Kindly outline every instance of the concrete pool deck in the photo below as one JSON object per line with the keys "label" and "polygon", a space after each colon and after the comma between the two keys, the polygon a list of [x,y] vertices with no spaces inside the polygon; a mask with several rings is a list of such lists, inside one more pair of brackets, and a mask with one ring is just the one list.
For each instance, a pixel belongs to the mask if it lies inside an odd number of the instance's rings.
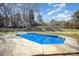
{"label": "concrete pool deck", "polygon": [[6,35],[1,38],[0,39],[0,55],[5,55],[5,56],[9,55],[16,56],[24,56],[37,55],[49,55],[53,54],[51,55],[56,54],[69,53],[74,53],[79,52],[79,46],[76,40],[72,38],[63,36],[61,36],[67,39],[65,40],[64,44],[52,44],[42,45],[35,42],[29,41],[27,38],[27,40],[18,36],[16,36],[16,32],[15,34],[11,35],[13,34]]}

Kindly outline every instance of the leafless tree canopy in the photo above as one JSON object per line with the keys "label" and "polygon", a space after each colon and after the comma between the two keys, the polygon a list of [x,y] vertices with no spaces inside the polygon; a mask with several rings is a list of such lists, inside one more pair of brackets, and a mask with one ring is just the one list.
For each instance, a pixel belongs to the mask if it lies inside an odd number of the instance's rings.
{"label": "leafless tree canopy", "polygon": [[15,3],[10,3],[12,4],[8,3],[0,3],[0,27],[13,27],[11,28],[16,27],[30,27],[34,25],[35,21],[34,22],[35,15],[33,14],[38,13],[39,13],[40,9],[39,11],[39,4],[34,4],[30,3],[32,4],[28,3],[17,3],[19,4]]}
{"label": "leafless tree canopy", "polygon": [[[43,18],[41,14],[40,13],[39,4],[35,3],[0,3],[0,28],[4,27],[7,28],[11,27],[12,28],[31,28],[38,25],[42,25],[46,24],[43,20]],[[72,15],[72,19],[71,19],[67,21],[56,21],[56,19],[54,20],[55,19],[51,19],[51,21],[46,25],[48,25],[53,28],[79,28],[79,10],[78,10]]]}

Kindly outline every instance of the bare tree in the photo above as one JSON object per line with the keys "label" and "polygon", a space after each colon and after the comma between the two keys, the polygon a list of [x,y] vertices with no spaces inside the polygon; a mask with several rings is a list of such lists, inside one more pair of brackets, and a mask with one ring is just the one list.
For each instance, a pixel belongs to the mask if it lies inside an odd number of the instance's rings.
{"label": "bare tree", "polygon": [[32,28],[34,23],[34,17],[33,10],[29,9],[31,10],[28,10],[28,16],[27,21],[28,23],[26,24],[30,27],[28,28]]}
{"label": "bare tree", "polygon": [[35,16],[35,20],[39,25],[43,25],[44,24],[43,19],[40,13],[37,12]]}
{"label": "bare tree", "polygon": [[[23,23],[24,23],[24,25],[27,27],[29,23],[28,23],[28,19],[30,21],[30,16],[29,16],[29,13],[31,13],[33,15],[33,17],[36,17],[34,15],[35,12],[39,12],[39,4],[32,4],[32,3],[27,3],[26,5],[24,2],[23,4],[19,4],[19,6],[21,9],[22,10],[22,19],[23,19]],[[34,19],[32,19],[34,21]],[[32,11],[30,12],[30,11]],[[32,23],[34,23],[32,22]]]}
{"label": "bare tree", "polygon": [[[13,4],[7,3],[0,3],[0,13],[4,18],[3,23],[5,28],[6,27],[15,27],[13,26],[17,27],[15,26],[20,26],[27,27],[29,23],[30,28],[34,23],[35,22],[34,19],[35,15],[34,17],[35,12],[39,12],[39,4],[35,4],[34,2],[34,4],[30,3],[22,3],[24,4],[20,3],[16,4],[12,3]],[[21,22],[21,23],[20,24],[20,22]],[[16,25],[16,24],[17,24],[18,25]]]}
{"label": "bare tree", "polygon": [[11,4],[6,3],[4,4],[3,2],[1,5],[0,3],[1,7],[0,5],[0,10],[2,11],[2,15],[5,17],[4,22],[4,26],[7,27],[8,26],[9,18],[10,15],[8,14],[10,14],[12,9]]}

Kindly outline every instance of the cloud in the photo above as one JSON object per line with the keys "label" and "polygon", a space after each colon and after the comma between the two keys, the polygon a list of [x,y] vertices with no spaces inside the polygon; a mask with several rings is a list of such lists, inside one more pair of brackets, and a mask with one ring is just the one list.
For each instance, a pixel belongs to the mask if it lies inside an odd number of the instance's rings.
{"label": "cloud", "polygon": [[51,21],[51,19],[62,20],[69,20],[73,17],[70,16],[73,14],[73,11],[70,11],[66,9],[65,10],[66,4],[62,3],[63,4],[51,4],[49,5],[53,7],[48,9],[47,10],[47,15]]}
{"label": "cloud", "polygon": [[55,4],[54,7],[62,8],[66,6],[67,5],[63,3],[61,4]]}
{"label": "cloud", "polygon": [[52,9],[47,9],[47,13],[48,12]]}
{"label": "cloud", "polygon": [[47,16],[48,14],[48,16],[61,11],[63,10],[63,8],[67,5],[63,3],[64,4],[55,4],[53,5],[53,9],[48,9]]}
{"label": "cloud", "polygon": [[49,7],[50,6],[54,3],[48,3]]}
{"label": "cloud", "polygon": [[60,10],[62,9],[58,8],[55,10],[48,11],[47,15],[51,15],[55,13],[56,12],[62,11]]}
{"label": "cloud", "polygon": [[68,20],[72,18],[71,16],[72,14],[73,13],[67,10],[63,10],[65,11],[62,13],[57,14],[57,15],[52,17],[53,19],[60,20]]}

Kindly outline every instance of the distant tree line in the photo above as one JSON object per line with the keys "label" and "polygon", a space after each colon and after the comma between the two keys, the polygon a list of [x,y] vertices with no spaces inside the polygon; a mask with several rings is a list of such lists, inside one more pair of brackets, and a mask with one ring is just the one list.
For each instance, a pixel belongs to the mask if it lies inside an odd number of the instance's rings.
{"label": "distant tree line", "polygon": [[78,10],[75,12],[74,13],[72,16],[72,19],[68,20],[64,25],[65,28],[68,28],[79,29],[79,10]]}
{"label": "distant tree line", "polygon": [[59,21],[55,19],[53,19],[49,22],[49,26],[53,28],[61,28],[74,29],[79,29],[79,10],[78,10],[75,12],[74,13],[71,17],[73,17],[69,20],[63,20]]}
{"label": "distant tree line", "polygon": [[63,21],[58,21],[55,19],[50,19],[52,20],[48,23],[45,23],[43,20],[43,18],[40,13],[39,4],[35,3],[34,4],[30,3],[25,3],[27,4],[23,3],[0,3],[0,28],[31,28],[31,29],[35,27],[36,26],[40,26],[44,25],[45,26],[49,26],[51,28],[57,28],[55,29],[62,28],[69,28],[73,29],[71,28],[79,29],[79,10],[78,10],[75,12],[74,13],[72,16],[72,19],[68,20],[69,21],[61,20]]}
{"label": "distant tree line", "polygon": [[[21,4],[23,3],[17,3],[19,4],[15,3],[10,3],[12,4],[8,3],[0,3],[0,28],[31,28],[35,26],[39,25],[44,22],[43,21],[41,14],[38,12],[40,11],[39,8],[39,4],[33,4],[31,3],[32,4],[28,3],[24,4],[26,3]],[[38,20],[41,22],[39,23],[34,20],[35,18],[35,13],[38,13],[39,16],[37,20]],[[40,21],[40,20],[41,20],[42,21]]]}

